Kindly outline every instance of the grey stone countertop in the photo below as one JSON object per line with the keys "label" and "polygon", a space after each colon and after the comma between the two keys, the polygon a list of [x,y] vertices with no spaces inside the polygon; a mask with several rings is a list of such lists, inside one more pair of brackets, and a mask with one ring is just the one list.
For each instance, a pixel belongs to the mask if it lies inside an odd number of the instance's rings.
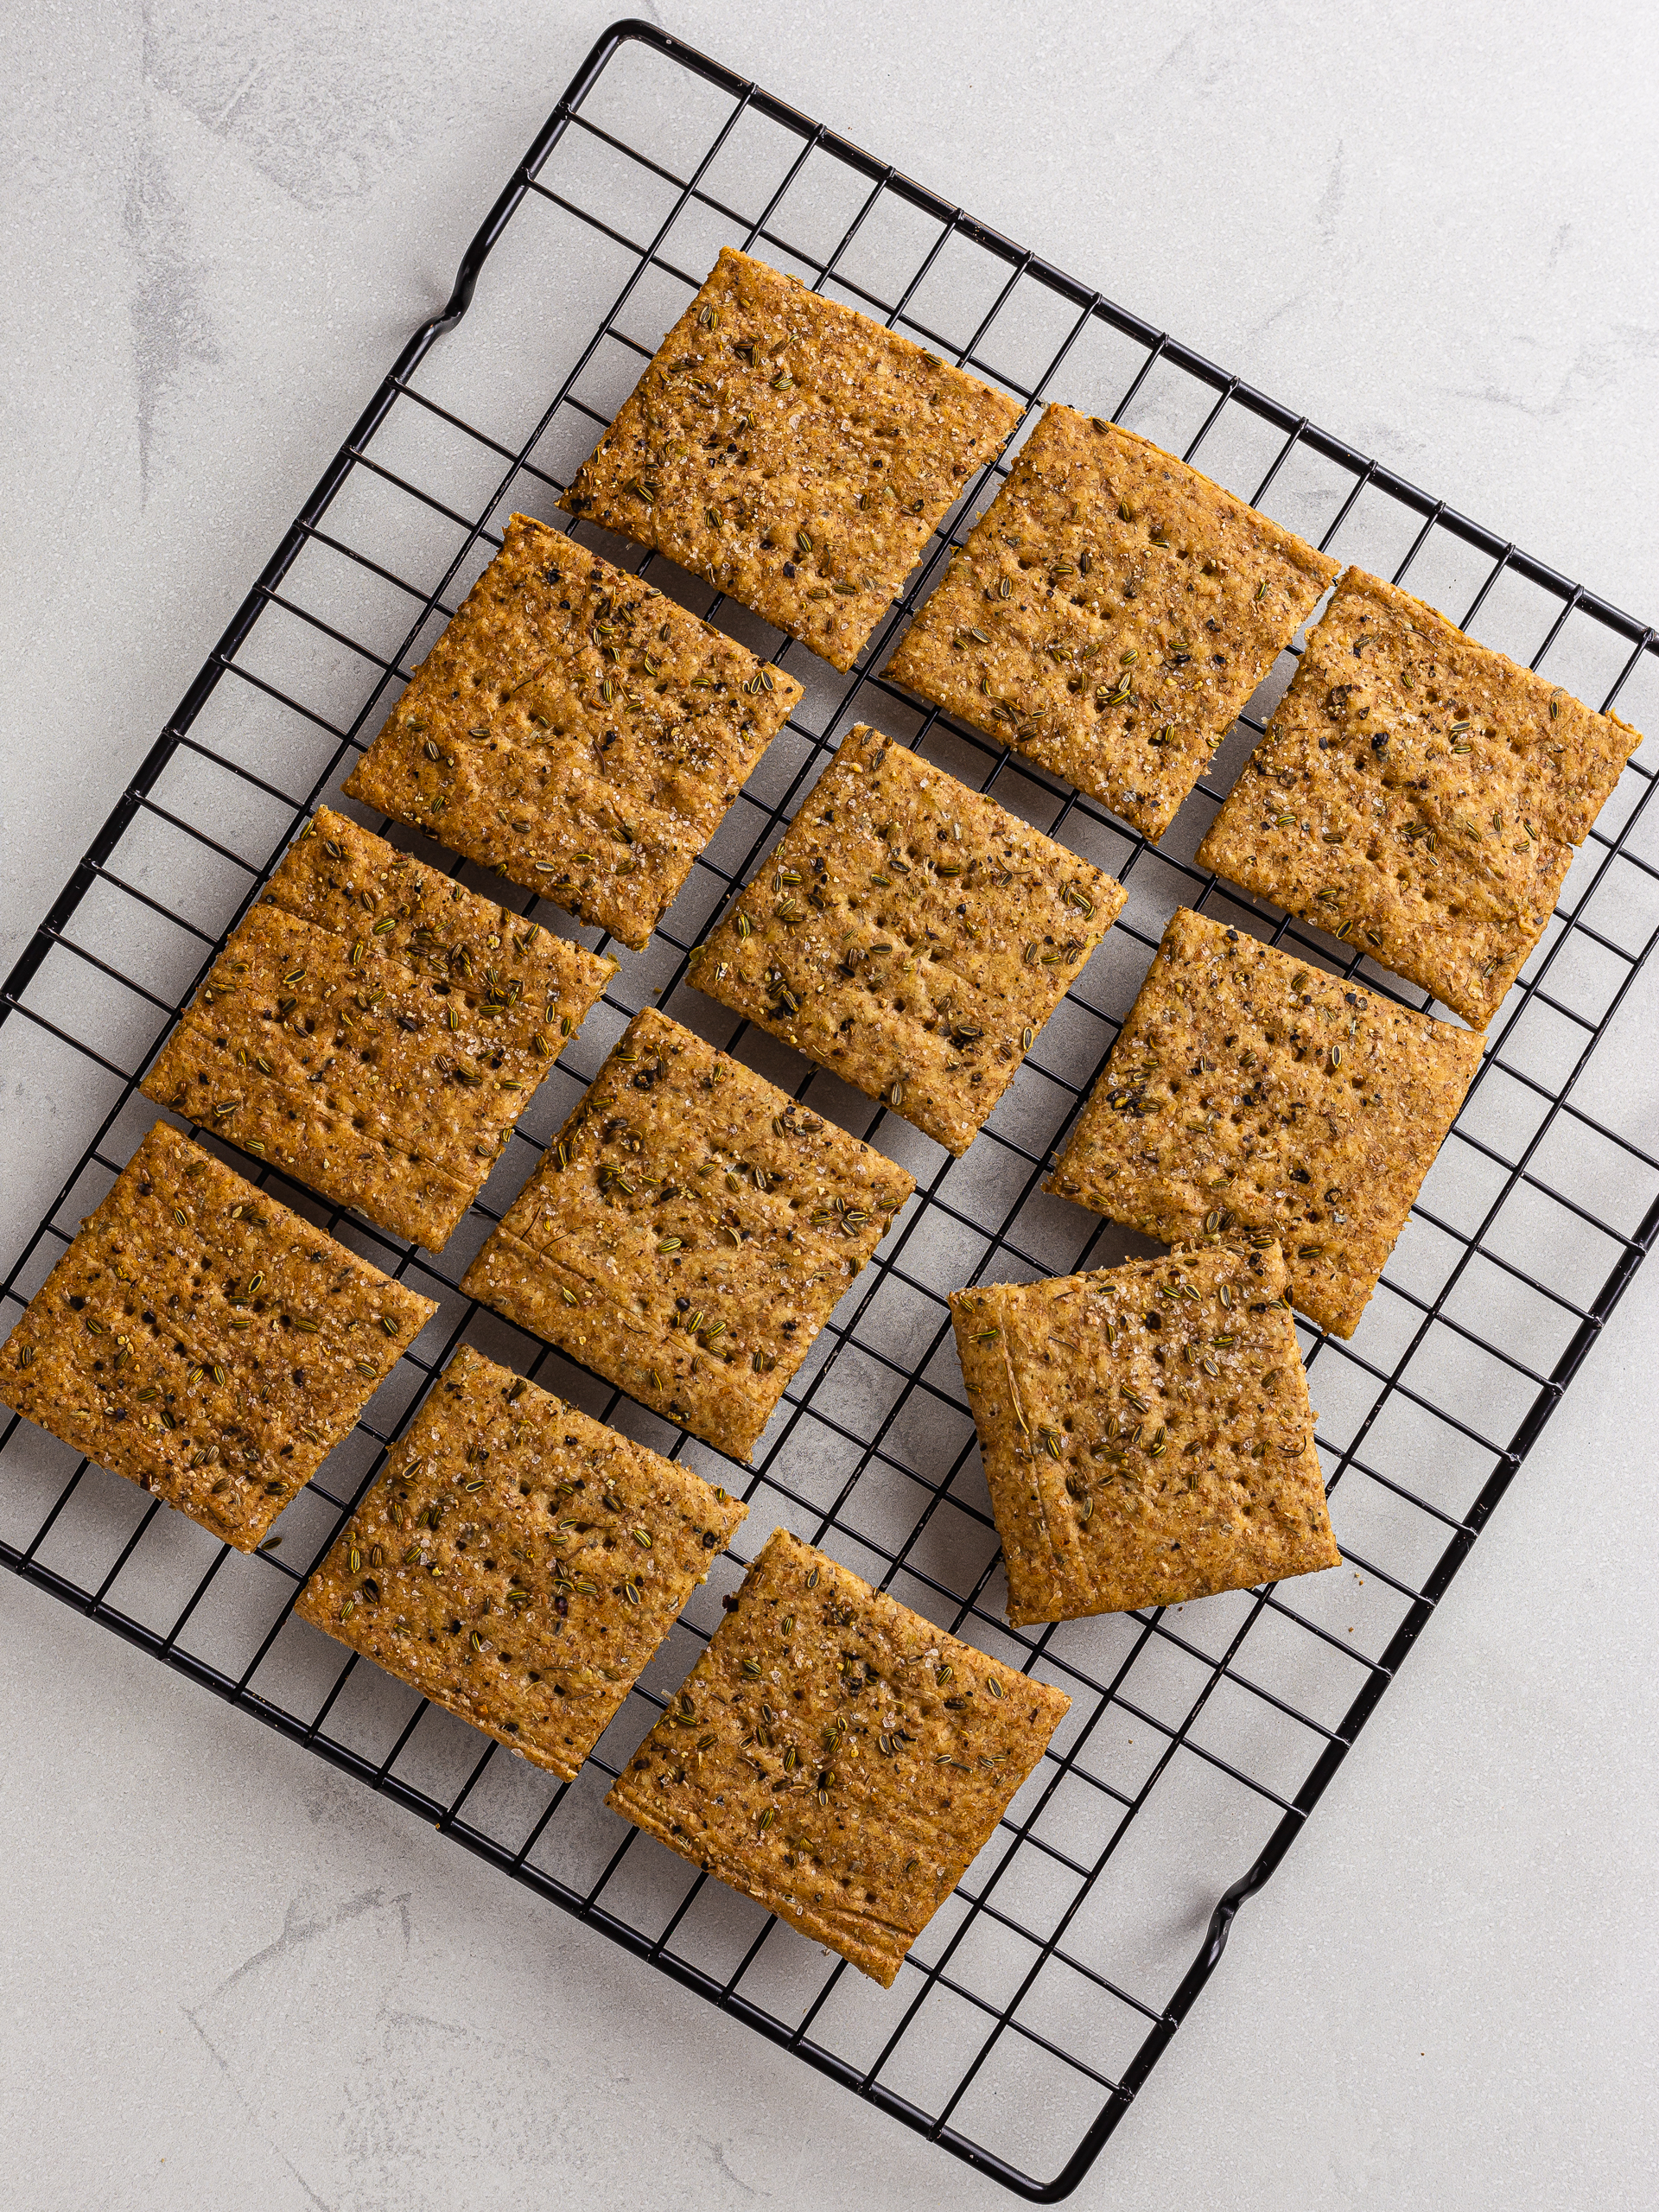
{"label": "grey stone countertop", "polygon": [[[0,1953],[0,2198],[31,2210],[181,2207],[805,2206],[817,2211],[1007,2202],[994,2187],[288,1744],[11,1577],[0,1577],[0,1837],[10,1903]],[[1647,616],[1659,606],[1659,160],[1652,123],[1659,16],[1626,4],[1327,7],[1208,0],[800,6],[683,0],[668,25],[1616,601]],[[13,959],[404,335],[444,297],[464,242],[607,15],[493,0],[82,0],[7,12],[3,624],[10,674],[0,735],[0,968]],[[1222,1968],[1075,2202],[1249,2208],[1615,2208],[1653,2202],[1656,2113],[1656,1687],[1659,1268],[1639,1279],[1309,1829],[1238,1923]],[[1608,1048],[1617,1085],[1658,1128],[1651,974]],[[44,1101],[9,1059],[0,1173],[17,1174]]]}

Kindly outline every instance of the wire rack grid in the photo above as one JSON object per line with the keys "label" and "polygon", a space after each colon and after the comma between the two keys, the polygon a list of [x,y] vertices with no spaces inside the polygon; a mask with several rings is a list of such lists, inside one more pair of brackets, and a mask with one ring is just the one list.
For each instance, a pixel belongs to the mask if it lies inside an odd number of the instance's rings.
{"label": "wire rack grid", "polygon": [[[439,1255],[400,1245],[225,1147],[226,1158],[390,1273],[439,1300],[439,1313],[259,1558],[245,1559],[22,1422],[0,1424],[0,1560],[367,1784],[1014,2191],[1055,2202],[1084,2175],[1217,1965],[1236,1912],[1283,1857],[1519,1467],[1659,1229],[1659,1165],[1599,1053],[1659,934],[1652,766],[1637,756],[1576,862],[1548,934],[1492,1030],[1485,1064],[1357,1334],[1346,1344],[1301,1326],[1343,1567],[1299,1584],[1021,1633],[1003,1622],[1000,1561],[944,1297],[969,1281],[1063,1272],[1151,1248],[1039,1189],[1175,905],[1191,904],[1421,1005],[1348,947],[1252,903],[1192,864],[1196,844],[1294,665],[1285,655],[1160,848],[976,734],[918,709],[880,674],[891,644],[999,480],[991,469],[961,502],[850,678],[658,560],[652,579],[801,677],[805,693],[645,954],[632,955],[536,1101],[467,1223]],[[460,1276],[632,1012],[653,1000],[909,1166],[918,1192],[798,1372],[747,1475],[751,1551],[781,1521],[940,1623],[1070,1693],[1067,1722],[888,1993],[606,1814],[602,1794],[710,1634],[742,1560],[720,1561],[575,1783],[558,1786],[289,1617],[293,1594],[462,1337],[640,1438],[733,1484],[732,1465],[459,1295]],[[40,1128],[34,1184],[5,1197],[3,1325],[9,1325],[155,1116],[134,1090],[150,1056],[308,811],[346,775],[519,506],[564,524],[552,504],[724,242],[748,247],[1035,404],[1046,391],[1144,430],[1345,559],[1402,579],[1494,644],[1639,721],[1659,694],[1654,632],[654,26],[626,22],[598,42],[467,251],[450,302],[407,344],[0,992],[0,1061],[53,1109]],[[685,988],[686,955],[776,837],[845,727],[872,720],[1120,876],[1129,904],[963,1160]],[[639,549],[578,524],[611,557],[640,566]],[[604,942],[508,888],[551,928]],[[500,881],[420,847],[496,897]]]}

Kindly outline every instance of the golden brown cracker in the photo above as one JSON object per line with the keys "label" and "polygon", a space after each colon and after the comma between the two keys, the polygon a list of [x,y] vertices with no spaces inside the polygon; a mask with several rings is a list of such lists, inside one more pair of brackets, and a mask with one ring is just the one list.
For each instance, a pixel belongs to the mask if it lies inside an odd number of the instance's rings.
{"label": "golden brown cracker", "polygon": [[483,1183],[526,1103],[616,966],[468,891],[323,807],[274,872],[264,897],[238,928],[146,1075],[143,1092],[397,1234],[440,1249]]}
{"label": "golden brown cracker", "polygon": [[1014,461],[1007,478],[887,665],[893,680],[1028,756],[1103,802],[1154,841],[1163,834],[1224,736],[1336,575],[1338,564],[1158,446],[1101,419],[1051,404]]}
{"label": "golden brown cracker", "polygon": [[640,950],[682,887],[690,868],[802,692],[799,684],[661,594],[543,524],[515,513],[505,526],[504,543],[418,670],[385,725],[345,785],[346,794],[418,829]]}
{"label": "golden brown cracker", "polygon": [[1250,936],[1181,908],[1172,917],[1142,988],[1046,1187],[1171,1244],[1240,1236],[1260,1249],[1276,1238],[1282,1246],[1295,1305],[1335,1334],[1351,1336],[1478,1065],[1484,1039],[1400,1006],[1360,983],[1334,979]]}
{"label": "golden brown cracker", "polygon": [[0,1394],[14,1408],[81,1452],[177,1507],[236,1548],[250,1552],[355,1420],[436,1306],[382,1274],[162,1122],[156,1123],[63,1255],[0,1350]]}
{"label": "golden brown cracker", "polygon": [[965,1151],[1125,899],[1115,880],[879,732],[855,728],[756,877],[695,957],[690,973],[696,986],[906,1117],[957,1155]]}
{"label": "golden brown cracker", "polygon": [[428,1697],[563,1778],[572,1780],[747,1509],[728,1494],[463,1346],[434,1386],[415,1421],[298,1599],[295,1611]]}
{"label": "golden brown cracker", "polygon": [[705,1653],[611,1790],[606,1803],[659,1840],[890,1987],[912,1944],[990,1837],[1069,1707],[1070,1700],[950,1635],[780,1528],[767,1541]]}
{"label": "golden brown cracker", "polygon": [[1294,681],[1256,751],[1199,846],[1198,861],[1370,954],[1480,1028],[1487,1026],[1546,927],[1567,868],[1641,736],[1615,716],[1596,713],[1539,675],[1474,642],[1434,610],[1390,585],[1350,569],[1310,638]]}
{"label": "golden brown cracker", "polygon": [[915,1186],[911,1176],[667,1018],[650,1008],[639,1014],[466,1276],[461,1288],[736,1459],[747,1459],[792,1373]]}
{"label": "golden brown cracker", "polygon": [[706,283],[680,318],[562,501],[569,511],[655,548],[848,670],[950,507],[1000,448],[1020,416],[1018,403],[892,331],[744,254],[724,248]]}

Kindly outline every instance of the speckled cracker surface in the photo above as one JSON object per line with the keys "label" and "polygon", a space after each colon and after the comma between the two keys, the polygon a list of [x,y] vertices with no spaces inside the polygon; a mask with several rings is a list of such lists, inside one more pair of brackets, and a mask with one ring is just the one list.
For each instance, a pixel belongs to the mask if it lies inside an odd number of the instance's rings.
{"label": "speckled cracker surface", "polygon": [[1331,1528],[1282,1257],[1276,1243],[1260,1249],[1192,1250],[1056,1280],[982,1286],[951,1294],[953,1325],[1007,1569],[1009,1621],[1017,1624],[1179,1602],[1314,1571],[1340,1561]]}
{"label": "speckled cracker surface", "polygon": [[692,961],[691,982],[899,1113],[960,1155],[1006,1090],[1034,1039],[1121,909],[1126,893],[1117,881],[882,734],[861,726],[851,731],[762,869]]}
{"label": "speckled cracker surface", "polygon": [[1248,936],[1181,908],[1173,916],[1131,1012],[1046,1187],[1171,1244],[1224,1236],[1282,1244],[1293,1299],[1302,1312],[1340,1336],[1351,1336],[1421,1184],[1478,1070],[1484,1039],[1402,1007],[1359,984],[1343,982]]}
{"label": "speckled cracker surface", "polygon": [[1618,717],[1595,713],[1544,678],[1473,641],[1432,608],[1388,584],[1350,569],[1308,641],[1291,690],[1199,848],[1198,861],[1368,951],[1480,1028],[1486,1027],[1542,933],[1572,859],[1641,738]]}
{"label": "speckled cracker surface", "polygon": [[747,1460],[791,1374],[914,1187],[911,1176],[669,1019],[649,1008],[637,1015],[464,1280],[461,1288],[734,1458]]}
{"label": "speckled cracker surface", "polygon": [[616,966],[465,889],[323,807],[274,872],[264,898],[237,930],[145,1077],[143,1092],[398,1236],[440,1249],[482,1185],[524,1106]]}
{"label": "speckled cracker surface", "polygon": [[409,1431],[296,1604],[300,1615],[538,1765],[572,1780],[747,1510],[725,1492],[463,1346],[434,1386]]}
{"label": "speckled cracker surface", "polygon": [[434,836],[637,948],[643,948],[752,769],[800,696],[800,685],[663,595],[545,524],[514,514],[501,551],[480,576],[345,787],[347,794]]}
{"label": "speckled cracker surface", "polygon": [[912,1944],[991,1835],[1015,1792],[1034,1768],[1071,1700],[955,1638],[780,1529],[768,1540],[702,1659],[611,1790],[606,1803],[651,1834],[889,1987]]}
{"label": "speckled cracker surface", "polygon": [[0,1399],[67,1443],[165,1500],[241,1551],[251,1551],[339,1440],[436,1307],[364,1262],[164,1123],[156,1124],[31,1301],[0,1351]]}
{"label": "speckled cracker surface", "polygon": [[892,331],[744,254],[725,248],[704,285],[673,328],[562,502],[572,512],[659,550],[845,670],[849,667],[947,511],[1001,447],[1020,416],[1019,404]]}
{"label": "speckled cracker surface", "polygon": [[1147,440],[1065,407],[1051,404],[1014,461],[1007,480],[887,665],[889,677],[1065,778],[1156,840],[1166,830],[1217,745],[1334,576],[1340,565]]}

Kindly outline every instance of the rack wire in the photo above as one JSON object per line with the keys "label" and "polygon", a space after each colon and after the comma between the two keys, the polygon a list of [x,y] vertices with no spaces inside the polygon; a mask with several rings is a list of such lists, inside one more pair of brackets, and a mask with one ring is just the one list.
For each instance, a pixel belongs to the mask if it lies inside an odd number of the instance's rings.
{"label": "rack wire", "polygon": [[[991,469],[961,502],[849,678],[639,548],[579,524],[580,534],[797,673],[806,690],[645,954],[632,956],[538,1096],[467,1221],[439,1255],[390,1239],[222,1145],[225,1157],[441,1308],[349,1440],[282,1519],[280,1547],[248,1560],[23,1422],[0,1425],[0,1560],[362,1782],[1016,2192],[1052,2202],[1076,2187],[1220,1959],[1234,1916],[1287,1852],[1531,1448],[1659,1230],[1659,1167],[1602,1049],[1659,935],[1652,766],[1637,756],[1573,867],[1549,931],[1492,1029],[1484,1066],[1353,1341],[1300,1327],[1344,1567],[1318,1577],[1178,1607],[1014,1632],[944,1294],[970,1280],[1059,1273],[1151,1248],[1039,1189],[1176,903],[1190,903],[1419,1006],[1395,977],[1195,868],[1191,855],[1294,665],[1285,655],[1160,848],[977,734],[918,709],[880,673],[894,639],[997,484]],[[575,1783],[556,1784],[290,1617],[291,1599],[454,1346],[465,1338],[632,1433],[733,1484],[733,1466],[459,1294],[460,1276],[632,1012],[653,1000],[911,1168],[918,1192],[794,1380],[742,1485],[757,1545],[781,1521],[938,1622],[1071,1694],[1068,1721],[888,1993],[605,1813],[602,1795],[709,1635],[742,1560],[720,1561]],[[518,507],[566,525],[551,503],[725,242],[751,249],[1033,403],[1048,392],[1147,432],[1344,559],[1402,579],[1485,639],[1640,722],[1659,697],[1656,632],[653,25],[626,22],[600,39],[467,249],[449,303],[407,343],[0,991],[0,1071],[52,1100],[33,1173],[4,1197],[3,1318],[8,1326],[155,1116],[135,1087],[156,1048],[308,810],[334,794]],[[1119,876],[1129,904],[963,1160],[686,988],[686,954],[778,835],[845,727],[872,720]],[[590,945],[604,940],[437,849],[390,834]]]}

